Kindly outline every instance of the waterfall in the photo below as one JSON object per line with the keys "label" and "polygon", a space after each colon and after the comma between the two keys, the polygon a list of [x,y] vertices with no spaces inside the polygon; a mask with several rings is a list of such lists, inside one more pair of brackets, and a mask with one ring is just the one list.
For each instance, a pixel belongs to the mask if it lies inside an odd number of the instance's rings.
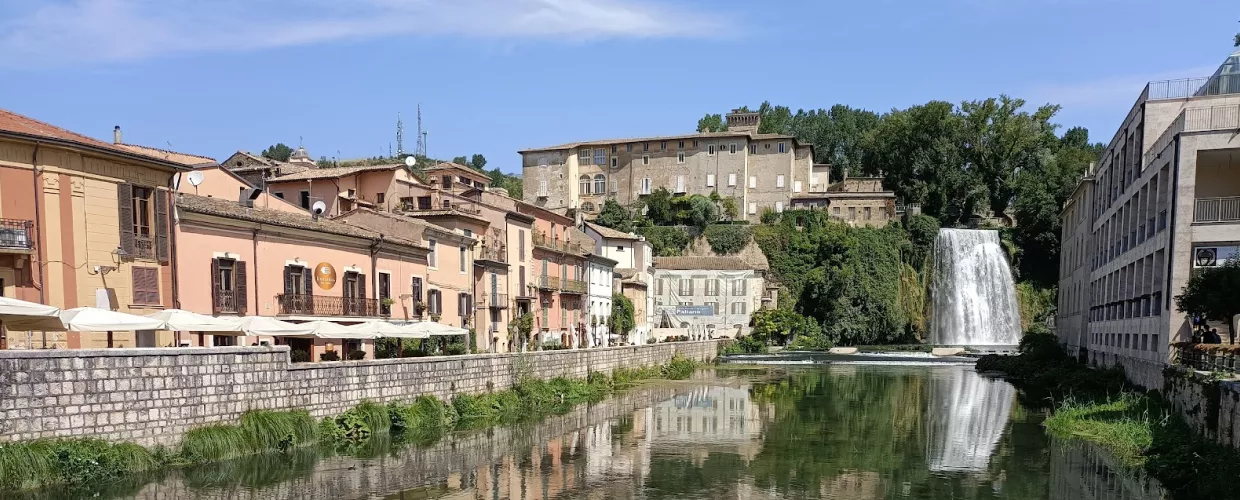
{"label": "waterfall", "polygon": [[982,377],[970,368],[953,367],[933,370],[930,379],[929,404],[926,413],[929,467],[932,472],[976,472],[985,471],[1006,427],[1015,395],[1015,388],[1005,381]]}
{"label": "waterfall", "polygon": [[930,329],[930,343],[938,345],[1017,345],[1020,337],[1020,320],[1013,277],[997,232],[992,230],[941,229],[937,237],[934,250],[932,297],[933,308]]}

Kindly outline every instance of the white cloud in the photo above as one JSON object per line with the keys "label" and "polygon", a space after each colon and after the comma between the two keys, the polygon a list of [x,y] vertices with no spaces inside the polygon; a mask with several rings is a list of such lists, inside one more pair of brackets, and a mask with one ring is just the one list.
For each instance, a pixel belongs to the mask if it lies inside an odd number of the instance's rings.
{"label": "white cloud", "polygon": [[41,65],[102,61],[132,61],[178,53],[258,50],[268,48],[390,36],[445,35],[490,38],[583,41],[620,38],[699,38],[721,36],[729,29],[718,22],[702,20],[719,18],[668,4],[663,0],[150,0],[57,0],[36,6],[18,5],[3,8],[13,10],[0,25],[0,65],[36,64]]}

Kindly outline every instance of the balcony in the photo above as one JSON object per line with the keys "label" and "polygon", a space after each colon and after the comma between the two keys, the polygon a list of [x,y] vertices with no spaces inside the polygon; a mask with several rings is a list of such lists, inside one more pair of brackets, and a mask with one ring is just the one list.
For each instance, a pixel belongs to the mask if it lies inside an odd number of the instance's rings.
{"label": "balcony", "polygon": [[507,261],[506,248],[502,246],[488,246],[484,244],[475,247],[473,254],[473,258],[476,263],[483,265],[497,265],[501,267],[507,267]]}
{"label": "balcony", "polygon": [[561,279],[558,277],[543,275],[538,277],[538,288],[543,291],[555,291],[561,289]]}
{"label": "balcony", "polygon": [[477,296],[477,309],[508,309],[508,295],[503,293],[484,293]]}
{"label": "balcony", "polygon": [[561,293],[582,294],[587,293],[587,283],[583,281],[564,279],[561,284]]}
{"label": "balcony", "polygon": [[328,316],[379,317],[380,313],[379,300],[365,298],[322,296],[298,294],[278,294],[276,298],[279,315]]}
{"label": "balcony", "polygon": [[154,238],[150,236],[135,235],[134,242],[134,258],[147,259],[155,259],[154,244]]}
{"label": "balcony", "polygon": [[554,251],[579,255],[590,252],[576,242],[571,242],[567,240],[562,240],[558,238],[548,238],[543,232],[535,231],[532,236],[534,246],[540,248]]}
{"label": "balcony", "polygon": [[34,248],[33,227],[33,221],[9,219],[0,219],[0,253],[27,253],[32,252]]}
{"label": "balcony", "polygon": [[1146,89],[1146,99],[1151,100],[1184,99],[1192,97],[1217,96],[1240,93],[1240,75],[1225,74],[1216,76],[1191,78],[1150,82]]}
{"label": "balcony", "polygon": [[216,289],[212,291],[212,297],[213,313],[219,314],[220,313],[227,314],[240,312],[238,309],[236,290],[222,290]]}
{"label": "balcony", "polygon": [[1194,216],[1194,222],[1212,223],[1223,222],[1240,222],[1240,197],[1221,197],[1217,198],[1197,198]]}

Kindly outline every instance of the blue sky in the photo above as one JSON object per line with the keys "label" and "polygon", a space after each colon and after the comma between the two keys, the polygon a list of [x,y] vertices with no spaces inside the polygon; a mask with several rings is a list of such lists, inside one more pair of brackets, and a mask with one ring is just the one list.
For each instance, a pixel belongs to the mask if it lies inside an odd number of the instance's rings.
{"label": "blue sky", "polygon": [[700,116],[766,100],[794,108],[819,108],[841,103],[882,111],[936,99],[958,102],[1006,93],[1035,103],[1062,103],[1059,124],[1087,126],[1095,140],[1108,140],[1146,81],[1207,75],[1230,53],[1240,11],[1235,1],[1073,0],[860,0],[849,1],[633,0],[0,0],[0,107],[109,141],[113,124],[122,126],[128,142],[223,158],[240,148],[256,152],[277,141],[296,146],[300,137],[312,155],[347,158],[385,154],[394,139],[397,112],[405,117],[406,149],[413,150],[416,106],[421,102],[431,157],[447,158],[479,152],[507,172],[518,169],[518,149],[578,140],[691,132]]}

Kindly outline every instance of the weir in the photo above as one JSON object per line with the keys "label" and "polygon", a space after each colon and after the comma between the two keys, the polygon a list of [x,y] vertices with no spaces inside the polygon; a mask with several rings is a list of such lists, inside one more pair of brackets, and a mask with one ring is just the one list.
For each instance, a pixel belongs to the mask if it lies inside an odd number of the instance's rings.
{"label": "weir", "polygon": [[1020,319],[1012,273],[999,239],[998,232],[990,230],[941,229],[935,242],[932,292],[931,344],[960,346],[1015,345],[1020,342]]}

